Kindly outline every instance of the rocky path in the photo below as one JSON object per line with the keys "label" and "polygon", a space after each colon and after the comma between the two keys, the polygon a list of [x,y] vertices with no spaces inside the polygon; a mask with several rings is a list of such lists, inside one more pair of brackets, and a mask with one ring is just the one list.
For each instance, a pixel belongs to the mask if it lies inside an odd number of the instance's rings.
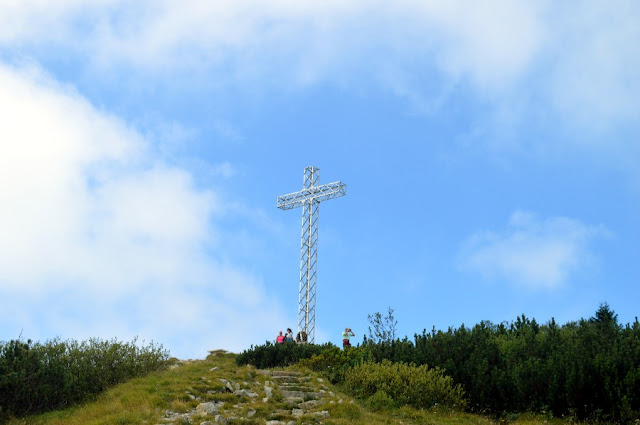
{"label": "rocky path", "polygon": [[330,416],[328,409],[332,404],[343,403],[343,399],[332,391],[323,379],[294,371],[261,370],[249,369],[243,376],[223,368],[210,368],[208,375],[198,378],[185,394],[186,404],[189,408],[185,411],[164,410],[162,420],[157,425],[176,424],[180,425],[193,424],[203,425],[224,424],[296,425],[309,424],[323,424]]}
{"label": "rocky path", "polygon": [[[325,418],[329,417],[329,412],[325,410],[318,410],[324,400],[335,395],[322,384],[322,379],[318,378],[317,385],[313,385],[312,378],[308,376],[305,376],[298,372],[274,371],[260,371],[269,377],[273,380],[265,382],[265,392],[273,385],[278,388],[280,393],[284,400],[288,405],[286,409],[279,409],[275,411],[273,416],[281,415],[296,418],[300,418],[306,415],[317,418]],[[286,422],[283,420],[274,419],[266,422],[267,425],[288,425],[295,424],[295,421]]]}

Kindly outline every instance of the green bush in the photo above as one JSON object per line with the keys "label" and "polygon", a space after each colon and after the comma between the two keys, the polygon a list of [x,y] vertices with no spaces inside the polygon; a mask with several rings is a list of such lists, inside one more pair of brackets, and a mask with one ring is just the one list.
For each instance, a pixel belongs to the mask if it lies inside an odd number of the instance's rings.
{"label": "green bush", "polygon": [[386,392],[382,390],[378,390],[376,393],[366,399],[366,404],[371,410],[376,411],[388,409],[394,406],[395,402]]}
{"label": "green bush", "polygon": [[464,391],[460,385],[454,385],[452,378],[446,375],[439,369],[429,369],[426,365],[418,366],[402,363],[393,363],[385,359],[382,363],[364,363],[347,370],[345,374],[345,386],[361,399],[375,398],[371,402],[381,404],[389,403],[388,398],[392,399],[394,405],[408,405],[418,408],[424,408],[436,405],[447,407],[464,407]]}
{"label": "green bush", "polygon": [[111,386],[160,368],[166,364],[168,353],[159,345],[138,346],[135,339],[131,343],[93,339],[80,343],[72,340],[66,341],[55,339],[42,344],[30,341],[13,340],[6,342],[0,342],[0,421],[8,417],[39,413],[57,409],[84,401],[91,396],[99,393]]}
{"label": "green bush", "polygon": [[314,355],[310,358],[301,360],[300,363],[303,366],[323,374],[330,382],[335,384],[344,382],[345,372],[354,366],[371,360],[370,352],[368,348],[363,346],[350,348],[346,350],[342,350],[335,346],[331,346],[319,353]]}
{"label": "green bush", "polygon": [[251,346],[251,348],[243,352],[236,357],[236,364],[240,366],[250,364],[258,368],[264,368],[283,367],[298,363],[300,360],[310,358],[315,354],[321,353],[322,351],[334,346],[329,343],[323,345],[307,344],[298,344],[294,342],[289,342],[282,344],[275,344],[268,341],[264,345],[258,346]]}

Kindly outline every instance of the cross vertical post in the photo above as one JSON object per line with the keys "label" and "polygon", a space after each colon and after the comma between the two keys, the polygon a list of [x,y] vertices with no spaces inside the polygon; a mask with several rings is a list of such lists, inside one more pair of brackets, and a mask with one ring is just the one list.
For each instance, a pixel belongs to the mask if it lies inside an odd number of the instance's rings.
{"label": "cross vertical post", "polygon": [[301,255],[300,260],[300,277],[298,311],[298,332],[306,337],[307,342],[315,343],[315,320],[317,268],[318,219],[320,202],[346,195],[346,185],[339,181],[323,185],[318,185],[320,171],[317,167],[311,166],[304,169],[303,187],[301,191],[279,196],[277,202],[278,208],[285,210],[302,207]]}

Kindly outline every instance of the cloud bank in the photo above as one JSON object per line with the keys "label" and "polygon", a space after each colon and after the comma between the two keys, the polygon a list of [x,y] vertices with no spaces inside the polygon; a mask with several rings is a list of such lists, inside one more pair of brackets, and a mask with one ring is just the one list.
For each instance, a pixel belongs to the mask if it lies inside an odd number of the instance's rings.
{"label": "cloud bank", "polygon": [[594,0],[569,5],[532,1],[517,2],[417,1],[387,2],[358,0],[347,3],[334,1],[300,3],[292,0],[280,0],[266,3],[255,0],[203,2],[198,0],[125,2],[120,0],[53,2],[27,0],[4,5],[0,23],[0,44],[10,51],[15,46],[44,55],[51,46],[63,48],[93,72],[111,73],[116,69],[132,71],[144,80],[163,80],[172,75],[179,85],[194,80],[214,87],[243,86],[250,91],[287,90],[326,83],[356,91],[373,86],[408,99],[418,110],[430,111],[457,90],[473,89],[478,99],[496,109],[494,119],[503,125],[505,113],[520,126],[518,110],[527,110],[522,116],[538,116],[538,127],[551,117],[553,125],[560,123],[583,136],[629,126],[636,129],[640,94],[640,46],[639,3],[625,0],[614,7]]}
{"label": "cloud bank", "polygon": [[1,21],[0,45],[43,46],[43,35],[53,35],[45,44],[64,45],[98,64],[109,67],[116,63],[147,70],[163,67],[173,70],[197,66],[208,68],[223,67],[226,72],[232,70],[239,79],[280,75],[283,83],[310,84],[335,79],[360,79],[364,70],[373,71],[377,78],[386,79],[385,74],[418,71],[408,64],[412,62],[419,67],[435,61],[440,69],[458,76],[465,75],[478,85],[499,85],[525,71],[544,41],[543,8],[535,2],[523,2],[516,5],[497,2],[481,6],[462,1],[444,2],[405,1],[390,5],[384,2],[360,0],[348,3],[333,1],[301,3],[289,0],[282,0],[266,3],[254,0],[203,2],[196,0],[176,1],[140,1],[135,6],[121,0],[94,1],[90,6],[75,0],[52,3],[26,0],[6,8]]}
{"label": "cloud bank", "polygon": [[510,218],[505,230],[500,232],[490,231],[481,231],[471,236],[463,245],[461,253],[461,263],[463,268],[480,273],[484,278],[494,280],[503,280],[509,283],[533,289],[555,289],[569,282],[572,276],[582,268],[589,265],[591,258],[589,244],[592,240],[609,234],[604,227],[587,225],[577,220],[563,217],[556,217],[541,219],[528,212],[517,211]]}
{"label": "cloud bank", "polygon": [[[232,350],[245,347],[273,331],[282,320],[278,304],[269,299],[259,278],[215,260],[217,235],[216,217],[225,211],[225,203],[211,190],[198,189],[188,171],[165,163],[155,155],[149,141],[119,119],[95,108],[71,88],[58,84],[37,68],[13,68],[0,65],[0,141],[0,231],[3,241],[0,245],[0,297],[3,303],[0,319],[15,330],[16,338],[22,329],[27,337],[132,337],[136,335],[164,343],[180,356],[203,355],[219,341]],[[221,172],[230,175],[230,164],[223,164]],[[37,328],[33,323],[47,323],[48,329]],[[127,311],[127,321],[119,311]]]}

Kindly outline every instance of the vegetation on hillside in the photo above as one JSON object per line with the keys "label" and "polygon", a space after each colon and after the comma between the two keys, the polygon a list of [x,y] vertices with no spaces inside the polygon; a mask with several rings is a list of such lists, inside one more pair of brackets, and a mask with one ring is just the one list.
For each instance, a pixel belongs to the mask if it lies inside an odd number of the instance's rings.
{"label": "vegetation on hillside", "polygon": [[250,364],[259,368],[264,368],[283,367],[298,363],[300,360],[312,357],[313,355],[318,354],[333,346],[332,344],[317,345],[313,344],[297,344],[293,342],[289,342],[282,344],[267,342],[263,345],[253,346],[236,357],[236,364],[241,365]]}
{"label": "vegetation on hillside", "polygon": [[115,340],[105,340],[93,339],[83,342],[78,342],[73,340],[63,341],[56,339],[42,344],[30,341],[14,340],[0,343],[0,422],[11,416],[21,416],[58,409],[84,401],[110,387],[160,368],[165,365],[168,359],[168,353],[160,346],[152,343],[145,346],[139,346],[136,340],[128,343]]}
{"label": "vegetation on hillside", "polygon": [[[6,425],[112,425],[159,424],[239,423],[247,425],[262,425],[271,420],[277,420],[298,425],[307,424],[344,425],[386,425],[393,424],[416,425],[430,424],[449,425],[492,425],[492,421],[485,417],[457,411],[436,408],[418,409],[407,406],[396,408],[371,409],[367,403],[358,403],[342,391],[341,387],[330,384],[317,373],[294,366],[287,368],[288,373],[298,373],[305,384],[314,387],[313,391],[324,394],[316,404],[304,397],[304,402],[292,403],[274,382],[274,374],[282,371],[268,371],[264,373],[251,366],[237,366],[235,362],[236,355],[219,351],[213,353],[204,360],[176,362],[169,368],[137,378],[109,389],[91,401],[75,407],[23,418],[10,420]],[[516,421],[511,425],[544,425],[564,425],[559,421],[546,423],[547,418],[529,417]],[[230,392],[226,387],[226,381],[241,385],[240,393],[245,389],[259,393],[255,398]],[[197,412],[197,407],[203,403],[214,403],[219,406],[217,413],[202,415]],[[294,409],[301,404],[307,406],[301,416],[294,415]],[[271,397],[265,402],[267,384],[274,388]],[[327,416],[314,416],[315,411],[327,411]]]}
{"label": "vegetation on hillside", "polygon": [[[361,345],[343,350],[331,344],[320,345],[291,343],[254,346],[239,355],[230,354],[186,364],[181,370],[159,372],[141,380],[130,379],[166,366],[169,354],[160,346],[95,340],[83,342],[53,340],[43,344],[19,340],[0,343],[0,423],[11,417],[63,408],[91,399],[110,399],[108,406],[74,408],[15,423],[69,424],[110,423],[153,423],[161,416],[168,420],[167,411],[192,413],[198,401],[231,401],[243,396],[224,392],[224,385],[218,375],[242,377],[253,391],[264,393],[269,374],[255,369],[292,367],[305,374],[320,373],[327,385],[334,385],[330,392],[335,403],[334,391],[344,392],[360,400],[360,404],[322,405],[332,416],[326,423],[389,423],[389,418],[406,423],[483,422],[487,420],[464,412],[487,414],[511,420],[520,416],[519,423],[539,423],[538,418],[629,423],[640,420],[640,322],[621,325],[612,309],[604,303],[591,318],[559,325],[553,319],[542,325],[522,315],[511,323],[493,324],[489,322],[414,335],[413,340],[397,338],[392,308],[387,316],[370,315],[369,335]],[[268,406],[257,402],[242,410],[253,409],[260,420],[271,417],[283,408],[297,410],[276,397]],[[106,389],[126,380],[131,390],[114,390],[98,395]],[[76,413],[90,410],[91,419]],[[113,418],[107,421],[100,414]],[[306,382],[317,382],[309,377]]]}
{"label": "vegetation on hillside", "polygon": [[464,408],[464,391],[460,385],[455,385],[451,377],[444,375],[442,370],[437,368],[429,368],[425,365],[421,366],[390,362],[389,360],[384,360],[380,363],[370,362],[359,364],[347,371],[345,375],[345,386],[353,395],[378,403],[382,402],[386,407],[407,405],[417,408],[423,408],[437,406]]}
{"label": "vegetation on hillside", "polygon": [[[511,323],[493,324],[489,322],[482,322],[470,328],[464,326],[414,335],[414,339],[390,339],[396,329],[391,308],[387,317],[376,314],[369,317],[373,327],[362,345],[343,351],[333,346],[328,346],[320,352],[302,360],[301,364],[324,374],[334,383],[344,384],[353,369],[369,362],[404,365],[410,367],[438,368],[464,390],[467,407],[470,411],[503,416],[514,413],[532,412],[576,419],[610,421],[628,423],[640,418],[640,324],[637,319],[632,324],[620,325],[617,316],[607,304],[602,304],[593,317],[559,326],[553,319],[543,326],[523,315]],[[258,355],[263,359],[274,355],[265,353],[281,349],[276,345],[253,349],[253,355],[246,351],[238,361]],[[354,393],[365,396],[354,384],[347,384]],[[391,405],[400,402],[385,390],[384,396],[392,398]],[[413,401],[405,400],[399,396],[406,403],[416,405]],[[421,407],[429,407],[429,403],[422,403]],[[386,385],[391,385],[391,374]]]}

